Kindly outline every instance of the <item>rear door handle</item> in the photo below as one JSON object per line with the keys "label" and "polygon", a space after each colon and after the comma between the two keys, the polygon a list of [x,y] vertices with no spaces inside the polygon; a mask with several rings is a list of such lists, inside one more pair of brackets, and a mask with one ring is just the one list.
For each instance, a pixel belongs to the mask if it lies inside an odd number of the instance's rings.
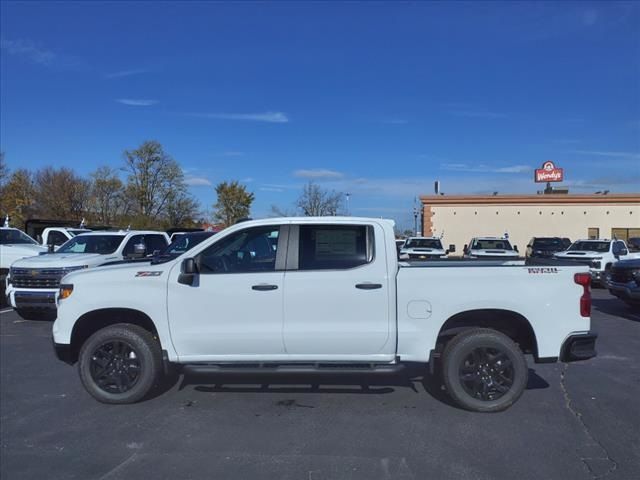
{"label": "rear door handle", "polygon": [[275,290],[279,287],[277,285],[263,284],[258,284],[260,285],[255,285],[251,286],[252,290],[261,291],[268,291]]}
{"label": "rear door handle", "polygon": [[368,290],[378,289],[382,288],[382,284],[370,283],[359,283],[361,284],[356,284],[355,287],[359,289]]}

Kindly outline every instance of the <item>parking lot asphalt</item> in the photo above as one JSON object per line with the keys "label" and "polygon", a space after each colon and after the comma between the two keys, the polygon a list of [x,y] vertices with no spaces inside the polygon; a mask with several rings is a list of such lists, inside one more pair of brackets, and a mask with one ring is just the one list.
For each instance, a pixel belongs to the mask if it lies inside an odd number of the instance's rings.
{"label": "parking lot asphalt", "polygon": [[598,357],[583,363],[530,365],[530,383],[521,400],[506,412],[494,414],[469,413],[452,406],[435,380],[405,377],[246,377],[230,376],[178,378],[159,395],[136,405],[112,406],[97,403],[82,388],[75,368],[58,362],[51,347],[51,322],[23,321],[13,312],[0,313],[0,479],[123,479],[154,478],[263,479],[588,479],[592,478],[633,479],[640,477],[640,312],[634,312],[603,290],[594,290],[593,328],[599,332]]}

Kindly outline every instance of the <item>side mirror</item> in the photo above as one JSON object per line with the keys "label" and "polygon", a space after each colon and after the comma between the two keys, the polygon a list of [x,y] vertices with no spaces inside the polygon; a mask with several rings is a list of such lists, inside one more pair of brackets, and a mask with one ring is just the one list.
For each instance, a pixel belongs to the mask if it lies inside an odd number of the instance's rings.
{"label": "side mirror", "polygon": [[619,255],[622,256],[624,256],[628,254],[628,249],[626,249],[622,248],[620,251]]}
{"label": "side mirror", "polygon": [[466,243],[463,248],[463,252],[464,254],[468,254],[469,250],[468,246]]}
{"label": "side mirror", "polygon": [[456,248],[455,244],[450,244],[448,250],[449,253],[454,253],[456,252]]}
{"label": "side mirror", "polygon": [[48,244],[47,252],[49,253],[53,253],[55,250],[55,245],[53,243],[49,243],[51,244]]}
{"label": "side mirror", "polygon": [[192,286],[196,277],[198,270],[197,265],[194,258],[188,258],[182,261],[181,268],[181,272],[178,278],[178,283],[186,285]]}
{"label": "side mirror", "polygon": [[513,248],[516,252],[519,252],[518,247],[517,245],[514,245]]}

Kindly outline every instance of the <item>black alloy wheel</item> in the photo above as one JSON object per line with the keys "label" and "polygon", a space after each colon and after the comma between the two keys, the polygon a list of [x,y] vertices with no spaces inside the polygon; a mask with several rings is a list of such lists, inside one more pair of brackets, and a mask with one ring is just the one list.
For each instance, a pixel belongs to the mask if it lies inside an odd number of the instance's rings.
{"label": "black alloy wheel", "polygon": [[507,393],[514,383],[514,368],[506,353],[496,348],[478,347],[470,352],[463,360],[459,370],[460,382],[467,393],[474,398],[486,401],[497,400]]}
{"label": "black alloy wheel", "polygon": [[100,389],[108,393],[124,393],[132,389],[139,380],[141,369],[140,359],[134,348],[126,342],[118,340],[113,340],[102,344],[94,351],[91,357],[90,373],[92,378]]}

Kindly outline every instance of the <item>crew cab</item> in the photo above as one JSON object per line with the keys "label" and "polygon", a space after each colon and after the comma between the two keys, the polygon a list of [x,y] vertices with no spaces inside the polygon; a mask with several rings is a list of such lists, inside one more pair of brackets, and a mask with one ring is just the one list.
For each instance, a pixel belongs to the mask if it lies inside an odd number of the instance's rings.
{"label": "crew cab", "polygon": [[633,258],[635,255],[630,255],[625,242],[622,240],[613,240],[605,239],[597,240],[589,239],[587,240],[578,240],[571,245],[566,251],[554,254],[554,258],[563,260],[567,260],[587,265],[589,266],[593,283],[605,284],[611,268],[618,260]]}
{"label": "crew cab", "polygon": [[555,253],[566,250],[570,244],[566,246],[563,238],[557,237],[533,237],[529,242],[526,249],[525,258],[552,258]]}
{"label": "crew cab", "polygon": [[464,246],[464,257],[472,259],[517,259],[520,257],[516,246],[512,246],[507,237],[474,237],[469,243]]}
{"label": "crew cab", "polygon": [[61,246],[56,253],[49,253],[16,261],[11,266],[6,282],[6,295],[9,303],[23,319],[55,318],[56,304],[55,298],[59,288],[61,278],[70,272],[99,266],[111,261],[144,256],[154,251],[164,249],[168,243],[167,233],[151,231],[119,231],[115,232],[94,232],[77,235]]}
{"label": "crew cab", "polygon": [[607,287],[610,293],[623,301],[629,305],[636,308],[640,308],[640,258],[628,260],[623,260],[613,264],[610,273],[607,283]]}
{"label": "crew cab", "polygon": [[407,364],[422,365],[424,373],[440,369],[449,395],[462,407],[477,411],[497,411],[510,407],[526,389],[528,370],[524,354],[531,354],[536,362],[570,361],[594,357],[596,335],[590,331],[590,279],[586,266],[530,267],[493,262],[397,262],[393,221],[350,217],[308,217],[248,221],[231,226],[178,257],[153,265],[120,265],[72,272],[64,277],[57,297],[58,315],[53,327],[54,348],[59,358],[71,364],[78,362],[81,382],[93,397],[104,403],[130,403],[143,399],[172,367],[180,366],[186,375],[249,372],[384,374],[399,373]]}
{"label": "crew cab", "polygon": [[56,250],[70,239],[77,235],[90,232],[91,230],[83,228],[55,227],[46,227],[41,234],[41,244],[44,246],[48,246]]}
{"label": "crew cab", "polygon": [[401,249],[400,252],[401,259],[407,259],[424,260],[444,258],[451,252],[455,252],[455,246],[451,245],[446,251],[443,246],[440,238],[436,237],[411,237],[406,240]]}

